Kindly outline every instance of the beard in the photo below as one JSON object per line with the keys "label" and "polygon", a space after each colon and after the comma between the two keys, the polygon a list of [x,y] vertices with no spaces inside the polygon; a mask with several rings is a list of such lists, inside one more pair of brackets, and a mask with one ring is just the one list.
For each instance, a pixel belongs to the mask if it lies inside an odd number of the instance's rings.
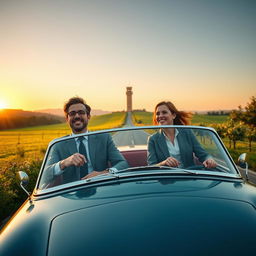
{"label": "beard", "polygon": [[[78,117],[76,118],[74,118],[70,124],[71,128],[74,133],[78,133],[82,131],[86,128],[87,128],[88,122],[88,120]],[[76,125],[77,120],[78,121],[80,121],[80,124],[78,125]]]}

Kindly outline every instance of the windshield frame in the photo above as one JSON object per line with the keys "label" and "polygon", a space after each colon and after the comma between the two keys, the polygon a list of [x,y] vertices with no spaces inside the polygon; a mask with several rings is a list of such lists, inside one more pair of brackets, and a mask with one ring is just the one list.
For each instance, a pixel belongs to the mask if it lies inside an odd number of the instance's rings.
{"label": "windshield frame", "polygon": [[[176,174],[189,175],[205,175],[218,176],[228,178],[237,179],[241,179],[242,177],[237,167],[224,144],[217,132],[213,128],[209,127],[196,126],[188,125],[161,125],[161,127],[157,125],[152,126],[135,126],[102,130],[98,131],[94,131],[87,133],[76,134],[72,135],[72,139],[77,138],[83,136],[88,136],[105,133],[112,133],[124,131],[141,130],[153,129],[158,130],[164,128],[172,128],[193,129],[197,129],[209,131],[214,134],[213,138],[214,138],[216,144],[220,144],[220,148],[226,156],[236,173],[229,173],[221,172],[219,173],[211,171],[182,171],[182,169],[172,171],[172,175]],[[111,173],[103,175],[100,175],[90,179],[67,183],[50,188],[40,189],[39,186],[46,163],[48,157],[51,149],[56,143],[70,139],[71,139],[71,136],[64,136],[66,137],[57,138],[51,141],[49,144],[42,164],[40,170],[36,184],[33,194],[37,196],[42,195],[47,193],[61,190],[82,184],[91,184],[91,182],[96,182],[110,180],[117,178],[128,177],[128,176],[133,177],[144,175],[154,174],[158,173],[166,174],[166,170],[162,170],[159,172],[159,169],[154,170],[153,166],[145,166],[145,168],[141,168],[141,171],[135,171],[131,170],[137,168],[130,168],[120,171],[120,173]],[[146,172],[146,168],[151,169]]]}

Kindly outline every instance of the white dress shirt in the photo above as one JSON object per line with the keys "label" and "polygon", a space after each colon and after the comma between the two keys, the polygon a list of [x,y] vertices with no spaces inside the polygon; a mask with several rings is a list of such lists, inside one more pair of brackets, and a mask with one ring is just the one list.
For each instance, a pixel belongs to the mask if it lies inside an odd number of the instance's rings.
{"label": "white dress shirt", "polygon": [[182,161],[181,163],[181,158],[179,146],[177,138],[177,136],[179,133],[179,132],[176,128],[175,131],[175,136],[173,144],[168,137],[167,137],[165,133],[162,134],[164,134],[167,145],[167,146],[170,156],[176,159],[180,162],[180,165],[178,167],[182,168],[183,166]]}

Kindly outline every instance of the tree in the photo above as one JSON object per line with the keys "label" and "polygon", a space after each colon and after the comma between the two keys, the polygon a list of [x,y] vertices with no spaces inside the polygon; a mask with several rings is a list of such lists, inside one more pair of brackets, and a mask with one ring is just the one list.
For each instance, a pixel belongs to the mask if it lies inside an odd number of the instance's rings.
{"label": "tree", "polygon": [[231,119],[230,119],[227,124],[226,136],[229,138],[229,146],[231,149],[231,141],[233,144],[233,148],[236,149],[236,142],[239,140],[243,140],[245,136],[246,130],[242,123],[236,123]]}
{"label": "tree", "polygon": [[254,96],[252,97],[251,98],[251,102],[247,103],[247,104],[244,110],[240,105],[238,108],[238,110],[233,110],[230,115],[231,119],[233,119],[233,121],[238,122],[240,121],[252,128],[256,128],[256,97]]}
{"label": "tree", "polygon": [[249,143],[249,149],[251,153],[251,142],[256,140],[255,129],[256,131],[256,97],[254,96],[252,96],[250,100],[252,101],[248,102],[244,110],[240,105],[238,108],[238,110],[233,110],[230,115],[230,118],[235,122],[241,122],[247,127],[246,132]]}
{"label": "tree", "polygon": [[252,141],[256,141],[256,128],[247,128],[247,132],[246,132],[249,143],[249,150],[251,153],[252,147]]}
{"label": "tree", "polygon": [[227,133],[227,127],[225,123],[223,124],[214,124],[213,127],[217,132],[220,137],[223,138],[224,138],[226,133]]}

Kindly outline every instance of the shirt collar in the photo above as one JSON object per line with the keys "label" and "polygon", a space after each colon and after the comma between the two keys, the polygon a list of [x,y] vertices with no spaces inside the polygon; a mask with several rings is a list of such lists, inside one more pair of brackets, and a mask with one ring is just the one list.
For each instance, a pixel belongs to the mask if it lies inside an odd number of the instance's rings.
{"label": "shirt collar", "polygon": [[[175,128],[175,139],[176,139],[179,133],[178,129]],[[165,139],[169,140],[169,139],[163,130],[163,134],[165,137]]]}
{"label": "shirt collar", "polygon": [[[72,132],[70,136],[72,136],[72,137],[77,135],[79,134],[75,134]],[[84,136],[85,140],[89,141],[88,140],[88,136]],[[89,132],[88,129],[85,133],[86,134],[90,133]],[[78,137],[74,139],[76,140],[77,143],[79,137]]]}

